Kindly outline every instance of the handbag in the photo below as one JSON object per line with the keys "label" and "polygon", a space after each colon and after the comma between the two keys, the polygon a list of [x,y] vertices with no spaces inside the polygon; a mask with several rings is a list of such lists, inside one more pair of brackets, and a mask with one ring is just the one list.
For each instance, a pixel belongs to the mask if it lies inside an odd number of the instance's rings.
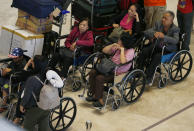
{"label": "handbag", "polygon": [[112,42],[117,42],[120,37],[120,36],[124,31],[125,30],[121,27],[117,27],[119,28],[114,28],[112,32],[108,37]]}
{"label": "handbag", "polygon": [[69,49],[65,47],[61,47],[59,50],[59,52],[60,56],[64,57],[68,57],[73,59],[74,53],[74,52]]}
{"label": "handbag", "polygon": [[103,58],[99,61],[101,62],[97,62],[96,67],[95,67],[98,72],[104,75],[109,75],[113,73],[113,71],[117,65],[117,64],[114,63],[111,59],[107,58]]}

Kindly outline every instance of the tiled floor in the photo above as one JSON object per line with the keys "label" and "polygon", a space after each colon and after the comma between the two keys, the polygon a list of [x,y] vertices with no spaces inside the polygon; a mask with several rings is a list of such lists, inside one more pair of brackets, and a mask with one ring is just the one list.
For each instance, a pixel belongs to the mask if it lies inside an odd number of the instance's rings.
{"label": "tiled floor", "polygon": [[[92,108],[92,105],[81,101],[78,97],[78,94],[81,94],[82,90],[73,94],[71,91],[65,90],[65,96],[70,96],[76,100],[78,110],[76,118],[74,122],[68,131],[81,131],[85,130],[85,123],[87,119],[93,122],[92,131],[137,131],[146,129],[156,123],[156,127],[151,127],[150,130],[157,131],[194,131],[194,116],[193,118],[194,110],[193,112],[194,107],[192,106],[184,111],[165,121],[157,125],[157,121],[158,122],[184,108],[189,105],[194,103],[194,68],[193,68],[188,78],[184,81],[180,83],[173,84],[169,83],[167,87],[163,89],[158,89],[156,86],[148,87],[140,99],[136,103],[129,105],[122,105],[119,110],[113,111],[109,109],[105,110],[101,112],[96,110]],[[5,25],[14,24],[16,20],[17,16],[17,10],[10,7],[11,1],[13,0],[1,0],[0,3],[1,6],[0,11],[0,26]],[[177,0],[167,0],[168,4],[167,8],[171,10],[176,10],[176,6]],[[192,34],[191,46],[191,54],[194,55],[194,34]],[[70,29],[65,26],[64,29]]]}

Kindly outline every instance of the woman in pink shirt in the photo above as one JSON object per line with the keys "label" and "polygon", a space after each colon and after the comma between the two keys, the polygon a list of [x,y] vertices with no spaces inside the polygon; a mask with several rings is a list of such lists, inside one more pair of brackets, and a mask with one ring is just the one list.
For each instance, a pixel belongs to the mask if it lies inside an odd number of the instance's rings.
{"label": "woman in pink shirt", "polygon": [[[111,60],[115,63],[119,65],[120,64],[124,64],[128,62],[133,59],[134,55],[134,51],[135,52],[133,48],[134,47],[134,43],[131,43],[130,36],[129,34],[124,32],[125,33],[122,33],[120,38],[117,43],[112,44],[105,47],[104,47],[102,51],[107,54],[114,54]],[[89,101],[93,101],[94,103],[92,104],[96,107],[102,107],[104,104],[103,99],[104,83],[108,82],[112,82],[114,79],[114,73],[112,73],[108,75],[101,74],[101,73],[94,69],[93,68],[89,74],[89,80],[90,88],[92,92],[93,96],[91,97],[87,97],[86,100]],[[130,68],[132,64],[130,63],[119,67],[116,71],[116,75],[118,75],[127,72]],[[94,102],[95,100],[96,102]]]}
{"label": "woman in pink shirt", "polygon": [[129,7],[128,12],[124,12],[119,16],[117,16],[114,20],[113,24],[112,24],[114,29],[113,30],[113,31],[108,37],[109,40],[113,42],[117,42],[119,38],[123,31],[124,32],[129,32],[129,34],[139,33],[142,30],[141,25],[143,25],[141,21],[140,23],[140,17],[139,19],[140,11],[140,6],[138,4],[134,4]]}

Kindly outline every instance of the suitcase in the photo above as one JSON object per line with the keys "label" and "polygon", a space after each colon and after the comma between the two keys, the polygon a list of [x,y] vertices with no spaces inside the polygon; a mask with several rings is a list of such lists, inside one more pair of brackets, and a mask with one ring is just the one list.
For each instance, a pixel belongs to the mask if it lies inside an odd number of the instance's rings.
{"label": "suitcase", "polygon": [[129,6],[133,4],[138,2],[138,0],[119,0],[119,6],[121,10],[128,10]]}
{"label": "suitcase", "polygon": [[[78,2],[73,2],[72,5],[72,15],[77,19],[81,19],[85,17],[91,18],[91,10],[86,9],[85,6],[80,5]],[[99,27],[103,27],[105,25],[109,24],[110,20],[116,15],[118,14],[114,12],[112,13],[102,15],[94,14],[93,15],[93,27],[97,28]]]}
{"label": "suitcase", "polygon": [[[117,11],[117,9],[118,5],[117,0],[94,0],[94,15],[99,16],[105,14],[107,14],[112,13]],[[92,1],[90,0],[76,0],[73,2],[81,6],[86,10],[88,11],[86,12],[91,12],[92,10]]]}
{"label": "suitcase", "polygon": [[53,0],[13,0],[12,5],[10,6],[15,7],[24,11],[38,18],[44,18],[48,17],[51,12],[57,7],[61,9],[61,7],[59,3]]}

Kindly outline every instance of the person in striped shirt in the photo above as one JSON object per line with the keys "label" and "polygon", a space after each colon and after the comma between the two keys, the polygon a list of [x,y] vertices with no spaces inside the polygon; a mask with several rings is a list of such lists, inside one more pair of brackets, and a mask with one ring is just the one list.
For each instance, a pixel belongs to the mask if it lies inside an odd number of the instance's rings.
{"label": "person in striped shirt", "polygon": [[[114,43],[103,48],[103,53],[111,55],[112,53],[113,57],[112,56],[111,60],[118,65],[119,64],[123,64],[125,65],[120,66],[116,71],[116,75],[119,75],[126,72],[130,69],[132,65],[131,63],[126,64],[124,63],[126,63],[132,60],[134,56],[135,50],[133,49],[134,45],[134,40],[132,40],[130,35],[129,34],[124,32],[125,33],[122,33],[120,38],[117,43]],[[89,80],[90,88],[92,92],[93,96],[91,97],[87,97],[86,100],[92,102],[90,101],[94,102],[93,105],[95,107],[103,107],[104,104],[103,99],[104,83],[111,82],[114,80],[114,72],[111,73],[107,75],[103,74],[94,69],[93,68],[89,74]]]}

